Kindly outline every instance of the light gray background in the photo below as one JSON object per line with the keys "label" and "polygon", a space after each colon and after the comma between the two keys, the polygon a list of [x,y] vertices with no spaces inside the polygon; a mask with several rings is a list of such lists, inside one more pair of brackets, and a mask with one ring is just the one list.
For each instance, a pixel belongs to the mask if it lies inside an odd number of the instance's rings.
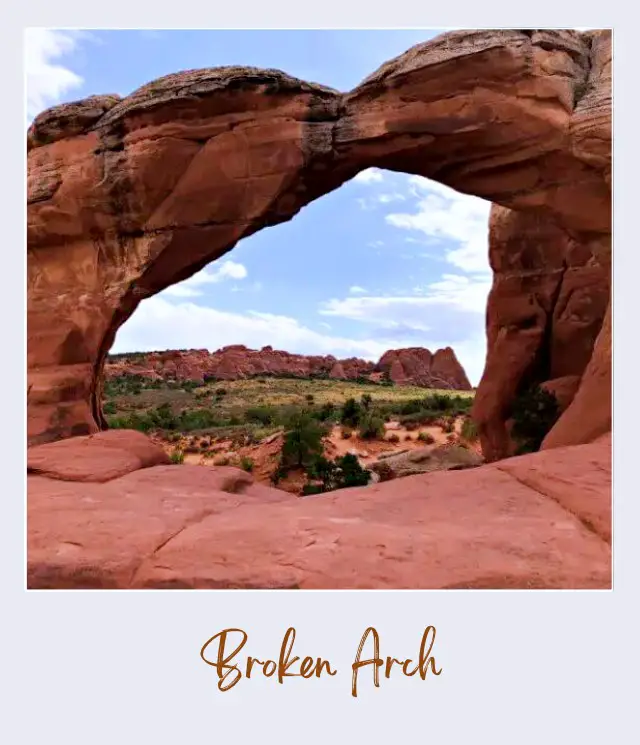
{"label": "light gray background", "polygon": [[[3,176],[0,186],[3,221],[2,356],[3,411],[2,581],[3,609],[2,659],[4,726],[10,743],[202,743],[215,741],[301,743],[361,741],[380,743],[408,738],[415,741],[517,743],[629,743],[637,737],[637,720],[632,722],[637,656],[638,489],[636,483],[638,419],[636,299],[639,291],[637,178],[637,13],[629,3],[543,0],[528,4],[460,1],[455,3],[395,2],[385,5],[368,2],[248,2],[237,3],[181,2],[171,6],[154,0],[95,3],[56,0],[13,7],[0,32],[4,79],[2,116]],[[430,592],[277,592],[269,591],[25,592],[24,448],[25,298],[24,178],[25,166],[22,56],[22,26],[81,27],[409,27],[442,28],[615,27],[616,232],[615,285],[615,588],[614,592],[466,591]],[[335,678],[241,681],[230,693],[218,693],[213,669],[201,662],[198,652],[206,639],[227,626],[241,627],[250,634],[246,652],[263,658],[276,656],[286,627],[297,628],[296,652],[329,658],[340,671]],[[382,655],[416,656],[422,631],[429,623],[438,627],[434,654],[443,671],[439,678],[383,678],[377,690],[363,670],[358,699],[351,698],[351,665],[364,628],[374,624],[381,634]]]}

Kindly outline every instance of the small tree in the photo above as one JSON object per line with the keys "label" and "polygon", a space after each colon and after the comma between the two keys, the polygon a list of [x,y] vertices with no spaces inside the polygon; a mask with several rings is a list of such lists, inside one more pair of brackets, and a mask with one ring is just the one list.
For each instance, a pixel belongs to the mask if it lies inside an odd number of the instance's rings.
{"label": "small tree", "polygon": [[367,411],[369,410],[373,399],[371,395],[367,393],[366,393],[362,395],[361,400],[362,407]]}
{"label": "small tree", "polygon": [[318,414],[318,418],[322,421],[326,421],[332,419],[335,413],[335,405],[331,402],[325,402],[321,407]]}
{"label": "small tree", "polygon": [[317,420],[312,417],[308,411],[300,409],[291,413],[285,427],[285,432],[281,460],[281,468],[284,469],[305,467],[312,464],[318,456],[322,455],[323,451],[322,439],[325,433],[324,429]]}
{"label": "small tree", "polygon": [[344,488],[368,485],[370,478],[370,472],[362,467],[355,455],[349,453],[335,460],[335,462],[340,472],[340,477],[341,485],[337,488]]}
{"label": "small tree", "polygon": [[385,433],[384,420],[372,412],[367,411],[360,421],[360,437],[363,439],[379,439],[383,438]]}
{"label": "small tree", "polygon": [[370,472],[361,466],[356,456],[352,454],[347,454],[332,461],[327,459],[323,456],[318,457],[307,472],[313,483],[321,480],[322,484],[310,483],[303,488],[303,495],[315,494],[339,489],[367,485],[370,479]]}
{"label": "small tree", "polygon": [[341,423],[354,428],[358,426],[361,414],[361,408],[354,398],[350,398],[345,401],[342,409],[341,418]]}
{"label": "small tree", "polygon": [[511,416],[513,423],[511,435],[518,444],[516,453],[521,454],[538,451],[544,438],[558,419],[560,414],[558,403],[554,395],[539,386],[535,386],[530,388],[515,399],[512,405]]}

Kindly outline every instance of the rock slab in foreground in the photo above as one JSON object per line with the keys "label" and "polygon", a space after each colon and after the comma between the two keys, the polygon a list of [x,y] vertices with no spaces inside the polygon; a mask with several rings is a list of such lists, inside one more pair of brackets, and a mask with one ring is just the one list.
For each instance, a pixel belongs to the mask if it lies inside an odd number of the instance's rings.
{"label": "rock slab in foreground", "polygon": [[151,466],[102,483],[71,482],[34,475],[28,477],[28,588],[294,588],[305,589],[578,588],[611,588],[611,439],[607,436],[592,444],[551,450],[469,470],[418,475],[365,487],[302,498],[253,483],[252,477],[237,469],[189,466]]}

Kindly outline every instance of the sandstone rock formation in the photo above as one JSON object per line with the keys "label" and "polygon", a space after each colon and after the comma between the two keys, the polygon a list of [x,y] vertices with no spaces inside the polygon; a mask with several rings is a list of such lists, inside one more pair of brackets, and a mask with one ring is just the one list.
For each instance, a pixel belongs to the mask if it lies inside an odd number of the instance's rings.
{"label": "sandstone rock formation", "polygon": [[[514,211],[493,205],[490,218],[490,261],[494,276],[487,309],[487,358],[483,375],[475,398],[473,416],[478,425],[485,456],[489,461],[507,457],[511,449],[507,425],[511,405],[517,395],[537,383],[556,395],[563,410],[569,408],[592,354],[609,302],[609,278],[607,269],[598,263],[590,247],[574,240],[565,232],[535,213]],[[604,389],[596,396],[606,401],[607,395]],[[594,434],[610,430],[610,424]]]}
{"label": "sandstone rock formation", "polygon": [[393,383],[405,384],[409,383],[432,388],[464,390],[471,390],[471,386],[464,370],[457,359],[454,351],[449,347],[435,351],[433,355],[429,350],[422,348],[412,348],[397,350],[390,350],[383,355],[378,363],[377,368],[388,374]]}
{"label": "sandstone rock formation", "polygon": [[[377,364],[357,358],[338,360],[332,356],[313,356],[294,354],[267,346],[259,350],[252,350],[242,345],[232,345],[210,353],[206,350],[169,350],[162,352],[138,353],[107,358],[104,370],[107,379],[125,374],[136,374],[147,378],[204,381],[209,377],[220,379],[239,379],[264,375],[281,376],[285,375],[307,378],[323,376],[334,379],[353,380],[360,378],[378,379],[381,373],[390,372],[393,381],[402,384],[458,390],[470,390],[470,383],[452,348],[437,350],[434,354],[423,348],[391,350],[384,354]],[[397,369],[391,363],[398,359]]]}
{"label": "sandstone rock formation", "polygon": [[[548,447],[589,440],[610,425],[610,333],[603,327],[590,360],[592,338],[598,333],[599,311],[586,308],[594,275],[602,270],[608,285],[610,266],[611,200],[611,41],[609,32],[499,30],[451,32],[416,46],[378,70],[346,94],[272,70],[234,67],[176,73],[144,86],[127,97],[99,96],[53,108],[37,117],[28,134],[28,437],[33,444],[96,431],[105,424],[100,407],[103,362],[118,329],[143,299],[193,274],[257,230],[291,218],[305,205],[371,166],[425,176],[513,211],[517,220],[537,220],[540,235],[558,230],[567,237],[562,256],[590,254],[583,260],[568,258],[561,282],[557,265],[531,281],[538,289],[528,289],[525,263],[498,271],[488,311],[489,355],[476,410],[495,458],[504,450],[503,424],[511,397],[524,380],[582,375],[580,388],[545,443]],[[492,253],[495,266],[510,267],[510,256],[497,257]]]}
{"label": "sandstone rock formation", "polygon": [[482,464],[482,458],[474,452],[464,447],[454,444],[446,444],[435,448],[427,447],[410,450],[382,457],[370,466],[374,473],[384,474],[388,478],[398,478],[423,473],[429,473],[435,471],[458,470],[477,467]]}
{"label": "sandstone rock formation", "polygon": [[[468,470],[418,475],[365,487],[302,498],[254,483],[251,475],[237,469],[200,466],[155,465],[87,483],[49,460],[46,474],[28,475],[28,587],[33,588],[426,588],[609,588],[611,584],[611,450],[610,437],[591,444],[550,450]],[[83,444],[89,463],[104,444],[99,435]],[[73,440],[41,447],[60,457]],[[131,433],[120,432],[125,448]]]}

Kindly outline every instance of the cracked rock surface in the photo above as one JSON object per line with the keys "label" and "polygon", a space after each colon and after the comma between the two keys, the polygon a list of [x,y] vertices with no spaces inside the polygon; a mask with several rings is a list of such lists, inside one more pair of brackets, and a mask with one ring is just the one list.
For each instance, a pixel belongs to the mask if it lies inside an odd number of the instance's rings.
{"label": "cracked rock surface", "polygon": [[[130,470],[130,432],[123,431],[107,446],[122,456],[122,471],[105,481],[101,471],[93,483],[54,464],[53,445],[33,449],[49,451],[49,470],[40,455],[41,472],[28,476],[28,587],[33,588],[415,588],[607,588],[611,586],[611,444],[609,435],[587,445],[559,448],[466,470],[421,474],[378,484],[304,498],[254,483],[252,476],[238,469],[226,467],[153,465],[153,445],[147,441],[146,466]],[[105,447],[98,436],[81,444],[88,458]]]}

